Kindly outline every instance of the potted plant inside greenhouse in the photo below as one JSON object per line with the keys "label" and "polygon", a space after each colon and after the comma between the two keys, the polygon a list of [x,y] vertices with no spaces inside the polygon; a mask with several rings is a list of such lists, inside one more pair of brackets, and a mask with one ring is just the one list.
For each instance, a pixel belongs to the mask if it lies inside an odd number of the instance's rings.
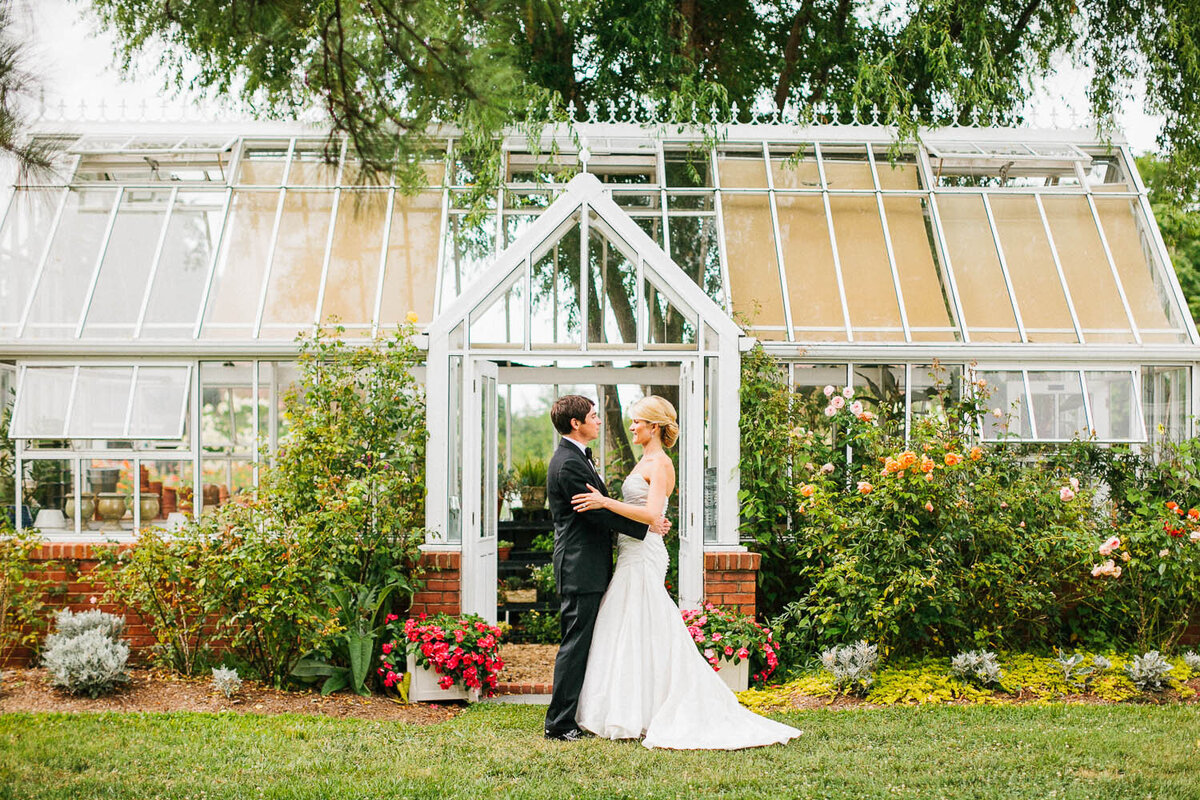
{"label": "potted plant inside greenhouse", "polygon": [[541,512],[545,509],[546,499],[547,464],[543,459],[530,457],[521,462],[515,469],[524,518],[531,520],[541,518]]}

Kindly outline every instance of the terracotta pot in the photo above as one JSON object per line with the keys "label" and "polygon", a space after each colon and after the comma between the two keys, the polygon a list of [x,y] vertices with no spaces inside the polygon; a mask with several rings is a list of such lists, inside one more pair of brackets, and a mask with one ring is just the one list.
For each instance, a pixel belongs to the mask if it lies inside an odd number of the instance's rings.
{"label": "terracotta pot", "polygon": [[512,547],[499,547],[497,550],[498,561],[505,561],[509,560],[511,553]]}
{"label": "terracotta pot", "polygon": [[162,488],[161,505],[161,515],[166,516],[178,510],[177,497],[177,493],[175,489],[168,487]]}

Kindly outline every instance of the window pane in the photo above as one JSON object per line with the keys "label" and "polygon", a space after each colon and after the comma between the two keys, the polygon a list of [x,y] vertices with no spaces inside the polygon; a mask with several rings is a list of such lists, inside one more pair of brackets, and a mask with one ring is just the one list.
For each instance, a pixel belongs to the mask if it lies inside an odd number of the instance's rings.
{"label": "window pane", "polygon": [[1143,405],[1146,416],[1146,428],[1149,441],[1155,446],[1168,442],[1179,442],[1188,437],[1188,420],[1190,371],[1188,367],[1165,366],[1160,367],[1148,366],[1143,368]]}
{"label": "window pane", "polygon": [[915,421],[917,417],[939,414],[943,408],[943,395],[952,401],[958,399],[961,394],[962,376],[962,369],[960,365],[927,365],[913,364],[910,369],[911,388],[909,392],[911,418]]}
{"label": "window pane", "polygon": [[889,263],[877,203],[875,196],[842,196],[832,195],[830,203],[850,318],[856,340],[879,341],[903,341],[904,337],[893,277]]}
{"label": "window pane", "polygon": [[521,278],[488,307],[473,311],[471,315],[470,336],[472,344],[477,346],[502,345],[518,348],[523,346],[526,314],[525,295],[525,281]]}
{"label": "window pane", "polygon": [[1020,340],[1007,290],[981,198],[976,195],[953,195],[939,194],[937,201],[948,253],[955,276],[966,324],[973,341],[998,341],[1011,342]]}
{"label": "window pane", "polygon": [[[445,309],[493,262],[496,255],[496,215],[487,214],[475,220],[465,214],[453,213],[449,215],[445,247],[444,266],[441,274],[442,286],[440,308]],[[423,229],[423,224],[420,217],[410,215],[406,220],[408,225]],[[419,248],[411,250],[411,258],[418,258],[422,253]],[[407,238],[401,238],[406,253],[410,252]],[[388,299],[385,293],[384,302]]]}
{"label": "window pane", "polygon": [[862,401],[867,408],[893,415],[903,415],[906,389],[905,365],[868,365],[854,364],[853,369],[855,399]]}
{"label": "window pane", "polygon": [[61,221],[55,233],[46,265],[38,286],[29,318],[26,336],[37,338],[60,338],[73,337],[82,311],[83,302],[89,287],[116,194],[114,190],[71,189]]}
{"label": "window pane", "polygon": [[[168,460],[152,461],[142,460],[141,465],[144,471],[145,486],[140,490],[143,501],[142,525],[160,525],[170,514],[178,512],[190,514],[192,507],[190,499],[193,485],[191,461]],[[146,512],[153,509],[154,503],[145,501],[148,496],[157,499],[158,514],[150,518]]]}
{"label": "window pane", "polygon": [[239,191],[233,193],[219,258],[212,280],[202,333],[204,338],[251,338],[257,313],[263,279],[267,264],[279,195],[278,191]]}
{"label": "window pane", "polygon": [[18,387],[18,397],[10,435],[14,438],[60,438],[64,434],[74,372],[73,367],[29,367],[24,371],[21,383]]}
{"label": "window pane", "polygon": [[353,325],[366,325],[368,330],[374,315],[387,203],[387,191],[358,191],[344,190],[341,195],[333,235],[323,305],[318,318],[323,323],[335,318],[348,327],[348,333],[354,331]]}
{"label": "window pane", "polygon": [[1151,240],[1147,235],[1141,214],[1133,200],[1096,197],[1096,203],[1102,226],[1135,320],[1146,343],[1185,342],[1187,338],[1174,304],[1157,268]]}
{"label": "window pane", "polygon": [[[823,199],[818,195],[781,195],[776,195],[777,211],[788,282],[788,287],[797,339],[803,341],[846,341],[845,322]],[[727,244],[731,269],[740,262],[739,252]]]}
{"label": "window pane", "polygon": [[542,345],[575,346],[582,342],[580,329],[582,317],[579,301],[580,227],[576,218],[557,242],[553,243],[545,253],[534,262],[532,270],[532,311],[531,342]]}
{"label": "window pane", "polygon": [[[40,508],[33,525],[43,531],[63,532],[74,528],[73,518],[66,514],[74,511],[74,504],[68,504],[67,500],[73,497],[73,460],[60,459],[48,460],[39,459],[24,462],[24,485],[33,487],[33,499]],[[12,480],[11,475],[6,475],[4,480]],[[86,524],[82,528],[88,530]]]}
{"label": "window pane", "polygon": [[101,439],[125,437],[125,424],[128,411],[133,371],[131,367],[80,367],[75,390],[68,433],[71,438]]}
{"label": "window pane", "polygon": [[1133,335],[1094,220],[1085,197],[1043,195],[1043,203],[1054,241],[1085,340],[1089,342],[1134,342]]}
{"label": "window pane", "polygon": [[170,197],[168,191],[147,191],[127,189],[122,196],[89,309],[83,335],[87,337],[111,338],[132,336],[142,303]]}
{"label": "window pane", "polygon": [[170,218],[142,329],[142,336],[148,338],[173,337],[192,337],[197,316],[223,221],[225,194],[216,192],[179,192]]}
{"label": "window pane", "polygon": [[[438,240],[441,218],[441,192],[423,192],[414,197],[408,197],[397,192],[394,203],[388,246],[385,277],[379,323],[381,327],[390,327],[404,320],[408,312],[415,312],[422,324],[428,324],[432,318],[437,277]],[[466,288],[475,276],[468,274],[490,263],[494,249],[494,227],[489,225],[484,228],[463,228],[470,233],[465,243],[465,250],[459,252],[464,268],[462,288]],[[443,298],[443,307],[458,294]]]}
{"label": "window pane", "polygon": [[17,189],[0,232],[0,337],[14,337],[27,301],[35,271],[44,249],[61,192],[57,190],[27,190]]}
{"label": "window pane", "polygon": [[[716,217],[673,217],[669,219],[671,256],[674,261],[718,305],[725,307],[716,223]],[[661,245],[661,237],[651,234],[651,238]]]}
{"label": "window pane", "polygon": [[717,165],[721,188],[767,188],[767,179],[762,148],[750,148],[746,150],[728,151],[719,151],[717,155],[718,161]]}
{"label": "window pane", "polygon": [[250,146],[245,148],[240,159],[236,184],[243,185],[278,185],[282,183],[287,157],[288,145],[286,141],[268,146]]}
{"label": "window pane", "polygon": [[915,154],[903,153],[893,158],[888,153],[886,148],[877,148],[875,152],[876,169],[880,186],[884,190],[916,190],[922,188]]}
{"label": "window pane", "polygon": [[983,438],[987,440],[1016,439],[1028,439],[1032,437],[1032,430],[1028,413],[1023,374],[1019,371],[979,372],[979,377],[986,381],[989,392],[987,403],[992,409],[982,417]]}
{"label": "window pane", "polygon": [[1076,437],[1086,438],[1089,434],[1079,374],[1075,371],[1030,371],[1028,374],[1038,440],[1069,440]]}
{"label": "window pane", "polygon": [[332,186],[336,181],[338,169],[336,162],[338,158],[337,145],[333,145],[336,149],[330,153],[324,146],[297,148],[294,153],[288,176],[288,186]]}
{"label": "window pane", "polygon": [[646,346],[650,349],[658,348],[672,349],[676,348],[695,349],[698,343],[697,324],[697,315],[692,311],[683,309],[670,300],[668,294],[650,280],[645,280],[643,287],[643,294],[647,305],[649,329],[645,337]]}
{"label": "window pane", "polygon": [[1034,195],[1002,195],[993,193],[990,198],[999,238],[1028,339],[1032,342],[1074,342],[1078,341]]}
{"label": "window pane", "polygon": [[176,439],[183,435],[189,371],[186,367],[165,367],[141,366],[138,370],[134,391],[130,420],[129,437],[142,439]]}
{"label": "window pane", "polygon": [[940,261],[934,241],[927,199],[923,197],[884,196],[884,208],[913,341],[956,341],[960,334],[953,320],[948,285],[939,266]]}
{"label": "window pane", "polygon": [[824,145],[822,149],[822,158],[827,188],[831,190],[848,189],[875,189],[874,182],[864,146],[836,146]]}
{"label": "window pane", "polygon": [[256,407],[253,391],[252,362],[202,362],[200,366],[201,395],[200,404],[201,419],[200,437],[201,449],[207,453],[240,454],[248,458],[254,447],[254,418]]}
{"label": "window pane", "polygon": [[1137,411],[1133,375],[1128,371],[1084,371],[1095,435],[1101,440],[1145,440],[1145,432]]}
{"label": "window pane", "polygon": [[[635,309],[637,272],[635,263],[631,262],[622,251],[596,228],[592,227],[589,234],[588,258],[591,284],[588,291],[595,293],[590,306],[588,342],[635,345],[637,341]],[[653,317],[653,305],[647,296],[647,305]]]}
{"label": "window pane", "polygon": [[770,151],[772,178],[776,189],[821,189],[820,176],[814,149],[810,147],[792,148],[772,146]]}
{"label": "window pane", "polygon": [[688,188],[707,188],[713,186],[708,154],[706,150],[697,150],[677,151],[667,150],[664,156],[664,170],[667,187]]}
{"label": "window pane", "polygon": [[286,195],[271,266],[264,309],[261,334],[263,338],[294,338],[299,331],[311,327],[314,320],[333,202],[333,191],[289,191]]}
{"label": "window pane", "polygon": [[749,321],[751,334],[763,339],[786,339],[782,294],[768,196],[764,194],[726,194],[722,196],[723,217],[733,308],[735,313],[743,314]]}

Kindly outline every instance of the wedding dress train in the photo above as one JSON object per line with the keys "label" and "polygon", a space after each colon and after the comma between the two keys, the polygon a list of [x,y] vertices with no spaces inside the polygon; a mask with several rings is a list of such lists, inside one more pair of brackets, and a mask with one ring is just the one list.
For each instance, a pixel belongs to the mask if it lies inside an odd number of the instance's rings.
{"label": "wedding dress train", "polygon": [[[690,749],[737,749],[784,743],[802,733],[798,730],[746,710],[698,651],[664,585],[668,555],[662,536],[648,535],[642,541],[620,534],[616,569],[598,611],[576,718],[580,727],[606,739],[643,738],[642,744],[649,748]],[[626,503],[645,505],[648,488],[645,478],[633,473],[622,484]]]}

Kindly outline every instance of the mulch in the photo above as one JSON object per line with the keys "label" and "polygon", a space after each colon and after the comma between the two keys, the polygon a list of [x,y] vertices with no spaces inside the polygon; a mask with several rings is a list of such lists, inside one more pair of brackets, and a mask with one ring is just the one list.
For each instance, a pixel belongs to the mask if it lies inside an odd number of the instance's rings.
{"label": "mulch", "polygon": [[[323,698],[317,691],[283,691],[249,680],[244,680],[241,690],[229,699],[214,688],[210,677],[183,677],[165,670],[133,668],[129,670],[130,681],[113,693],[96,699],[68,694],[49,685],[46,671],[40,668],[6,669],[0,689],[0,713],[30,712],[226,712],[274,715],[288,713],[424,724],[443,722],[461,712],[463,704],[402,703],[396,698],[374,695],[364,698],[343,691]],[[556,645],[510,645],[502,645],[501,656],[506,665],[499,679],[504,683],[525,684],[551,683]]]}

